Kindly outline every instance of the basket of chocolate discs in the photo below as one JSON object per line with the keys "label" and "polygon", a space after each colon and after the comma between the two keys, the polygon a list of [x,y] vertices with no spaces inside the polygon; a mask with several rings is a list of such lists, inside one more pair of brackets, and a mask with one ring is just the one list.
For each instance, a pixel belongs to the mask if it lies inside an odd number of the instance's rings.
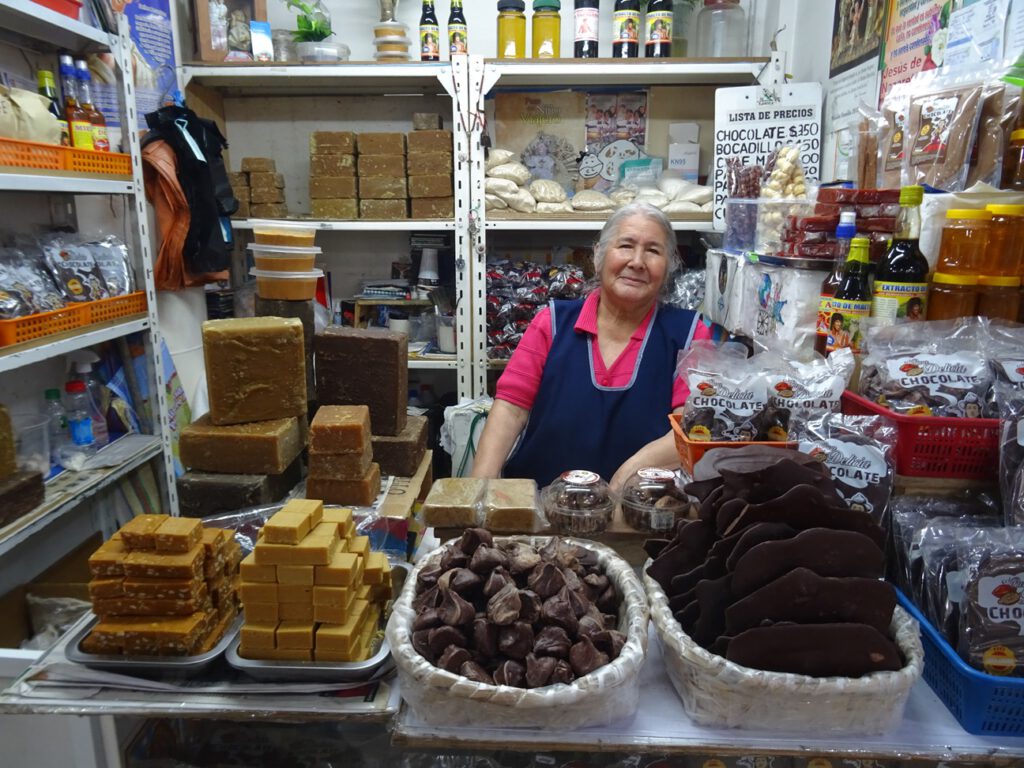
{"label": "basket of chocolate discs", "polygon": [[488,530],[474,528],[421,560],[395,604],[385,633],[397,667],[402,697],[427,724],[490,727],[530,727],[563,730],[605,724],[634,714],[639,702],[639,672],[646,654],[648,611],[641,583],[629,564],[607,547],[589,541],[555,537],[492,537]]}

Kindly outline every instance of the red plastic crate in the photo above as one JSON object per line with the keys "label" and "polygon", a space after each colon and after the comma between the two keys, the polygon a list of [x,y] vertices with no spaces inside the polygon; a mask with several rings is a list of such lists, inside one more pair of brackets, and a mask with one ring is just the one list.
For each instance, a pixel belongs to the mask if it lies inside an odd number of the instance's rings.
{"label": "red plastic crate", "polygon": [[80,19],[80,13],[83,3],[79,0],[35,0],[36,3],[76,20]]}
{"label": "red plastic crate", "polygon": [[896,470],[899,475],[972,480],[994,480],[998,477],[999,455],[999,420],[905,415],[894,412],[855,393],[846,390],[842,399],[842,412],[851,415],[875,415],[887,417],[897,425]]}

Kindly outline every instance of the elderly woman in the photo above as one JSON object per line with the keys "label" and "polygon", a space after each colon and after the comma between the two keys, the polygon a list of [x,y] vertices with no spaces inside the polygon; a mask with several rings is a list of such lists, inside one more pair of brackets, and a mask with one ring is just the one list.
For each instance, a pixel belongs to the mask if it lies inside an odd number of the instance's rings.
{"label": "elderly woman", "polygon": [[554,301],[534,318],[497,385],[496,396],[474,460],[474,477],[525,477],[546,485],[566,469],[588,469],[603,475],[617,489],[635,470],[648,466],[678,467],[678,458],[666,416],[671,411],[681,409],[688,393],[685,383],[675,375],[677,353],[688,346],[692,339],[710,337],[698,314],[660,304],[671,274],[678,266],[677,242],[669,221],[658,209],[646,204],[631,204],[613,213],[602,230],[594,255],[598,287],[583,300]]}

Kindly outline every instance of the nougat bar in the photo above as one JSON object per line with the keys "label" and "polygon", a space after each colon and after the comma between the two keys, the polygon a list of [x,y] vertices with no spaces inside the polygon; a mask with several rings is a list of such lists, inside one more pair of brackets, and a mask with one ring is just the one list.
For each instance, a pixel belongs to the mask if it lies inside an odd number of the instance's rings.
{"label": "nougat bar", "polygon": [[200,640],[195,650],[196,654],[203,654],[212,650],[220,641],[235,619],[235,612],[225,612],[220,614],[217,620],[210,626],[205,634]]}
{"label": "nougat bar", "polygon": [[357,218],[359,213],[359,205],[358,200],[350,198],[335,198],[331,199],[315,199],[311,201],[311,216],[320,219],[341,219],[348,220]]}
{"label": "nougat bar", "polygon": [[88,591],[90,599],[116,598],[125,595],[124,579],[119,577],[107,578],[92,579],[88,584]]}
{"label": "nougat bar", "polygon": [[178,553],[188,552],[202,541],[202,526],[199,521],[191,518],[171,517],[164,521],[157,529],[155,533],[155,547],[157,552]]}
{"label": "nougat bar", "polygon": [[368,154],[372,155],[389,154],[405,155],[406,151],[406,137],[404,133],[394,132],[364,132],[357,135],[357,154],[361,155]]}
{"label": "nougat bar", "polygon": [[371,450],[350,453],[309,453],[309,476],[330,479],[350,480],[362,478],[375,458]]}
{"label": "nougat bar", "polygon": [[478,511],[486,486],[486,480],[466,477],[464,478],[442,478],[435,481],[423,504],[422,510],[425,525],[444,528],[451,527],[472,527],[478,524]]}
{"label": "nougat bar", "polygon": [[160,554],[141,551],[128,553],[124,558],[124,571],[126,576],[144,578],[187,579],[200,577],[206,553],[201,545],[187,553],[177,554]]}
{"label": "nougat bar", "polygon": [[254,187],[250,187],[250,202],[255,205],[258,204],[284,204],[286,201],[284,189],[273,187]]}
{"label": "nougat bar", "polygon": [[45,496],[45,488],[42,474],[37,471],[16,471],[0,481],[0,527],[9,524],[27,514],[43,503]]}
{"label": "nougat bar", "polygon": [[[405,428],[397,435],[372,435],[372,459],[381,465],[382,474],[404,477],[411,477],[415,474],[426,451],[428,420],[426,416],[409,416]],[[313,458],[311,454],[310,461],[310,473],[313,474]]]}
{"label": "nougat bar", "polygon": [[293,417],[221,426],[214,425],[206,413],[183,429],[180,438],[180,455],[182,464],[191,469],[205,472],[260,475],[272,475],[284,473],[303,449],[298,419]]}
{"label": "nougat bar", "polygon": [[371,437],[371,415],[368,405],[321,405],[310,424],[310,451],[314,453],[326,454],[363,453]]}
{"label": "nougat bar", "polygon": [[276,188],[281,189],[285,187],[285,182],[283,174],[274,172],[252,172],[249,176],[249,186],[252,188],[262,187],[263,188]]}
{"label": "nougat bar", "polygon": [[129,551],[146,550],[156,550],[155,532],[170,516],[163,514],[143,514],[137,516],[121,527],[120,532],[123,543]]}
{"label": "nougat bar", "polygon": [[314,341],[317,376],[317,398],[321,405],[365,405],[369,407],[372,432],[381,435],[399,435],[406,425],[406,410],[408,403],[408,335],[381,329],[357,329],[339,326],[330,326],[317,336]]}
{"label": "nougat bar", "polygon": [[313,497],[321,499],[328,503],[359,506],[371,506],[381,491],[381,476],[379,464],[371,463],[370,468],[360,480],[348,480],[326,479],[311,476],[307,478],[306,493]]}
{"label": "nougat bar", "polygon": [[309,142],[309,155],[336,154],[355,155],[356,151],[356,133],[344,131],[316,131],[311,134]]}
{"label": "nougat bar", "polygon": [[127,554],[127,550],[121,538],[113,539],[113,538],[100,545],[94,553],[87,559],[91,575],[95,578],[112,577],[121,577],[125,575],[124,560]]}
{"label": "nougat bar", "polygon": [[204,321],[202,325],[204,355],[210,406],[210,418],[214,425],[222,425],[261,421],[305,415],[307,408],[302,321],[294,318],[251,317]]}
{"label": "nougat bar", "polygon": [[301,513],[282,510],[274,514],[263,527],[265,542],[273,544],[297,544],[310,532],[310,517]]}
{"label": "nougat bar", "polygon": [[186,617],[125,617],[113,622],[101,622],[96,626],[97,631],[104,623],[110,628],[122,631],[124,635],[126,654],[137,648],[156,653],[183,654],[191,652],[210,623],[210,617],[204,612],[198,612]]}
{"label": "nougat bar", "polygon": [[228,542],[233,540],[232,533],[224,529],[213,527],[204,527],[202,530],[202,540],[207,559],[224,556],[228,546]]}
{"label": "nougat bar", "polygon": [[282,474],[226,474],[191,471],[178,478],[176,483],[179,499],[179,505],[182,515],[192,517],[204,517],[227,511],[231,511],[278,501],[287,495],[301,479],[301,457],[297,456]]}
{"label": "nougat bar", "polygon": [[92,607],[94,613],[99,617],[114,616],[168,616],[191,615],[197,612],[211,609],[212,605],[204,589],[202,598],[181,599],[129,598],[108,598],[93,600]]}
{"label": "nougat bar", "polygon": [[13,428],[9,413],[5,406],[0,405],[0,480],[15,473],[17,469],[17,463]]}
{"label": "nougat bar", "polygon": [[288,216],[288,211],[286,203],[251,203],[251,213],[253,217],[260,218],[284,218]]}

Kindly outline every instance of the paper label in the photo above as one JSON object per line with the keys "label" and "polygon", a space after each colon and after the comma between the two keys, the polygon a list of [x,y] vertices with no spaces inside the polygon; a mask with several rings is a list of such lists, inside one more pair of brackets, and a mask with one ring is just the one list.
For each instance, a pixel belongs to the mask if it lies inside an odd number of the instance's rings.
{"label": "paper label", "polygon": [[72,442],[76,445],[84,446],[93,444],[94,440],[91,418],[85,415],[82,419],[68,420],[68,426]]}
{"label": "paper label", "polygon": [[928,288],[928,283],[906,283],[882,281],[875,281],[870,316],[887,320],[903,319],[908,320],[924,320],[926,315],[926,307]]}
{"label": "paper label", "polygon": [[819,308],[817,333],[826,336],[826,353],[843,348],[849,348],[855,353],[861,353],[865,337],[863,329],[864,322],[870,315],[871,301],[838,299],[833,296],[821,297]]}
{"label": "paper label", "polygon": [[449,49],[451,54],[464,54],[468,52],[468,28],[466,24],[459,23],[453,24],[449,23],[447,28],[449,43]]}
{"label": "paper label", "polygon": [[1024,383],[1024,360],[1019,360],[1002,359],[997,361],[1007,381],[1013,384],[1018,385]]}
{"label": "paper label", "polygon": [[93,138],[94,134],[92,124],[87,121],[71,121],[72,144],[75,148],[92,150],[94,149]]}
{"label": "paper label", "polygon": [[640,23],[639,14],[637,11],[625,10],[625,11],[613,11],[613,43],[638,43]]}
{"label": "paper label", "polygon": [[647,30],[647,38],[648,44],[663,42],[671,42],[672,36],[673,15],[672,11],[659,11],[654,12],[648,12],[645,17],[645,23]]}
{"label": "paper label", "polygon": [[575,41],[598,42],[599,16],[599,8],[581,8],[574,11],[574,37]]}
{"label": "paper label", "polygon": [[571,470],[562,474],[561,477],[566,483],[577,485],[589,485],[597,482],[601,479],[596,473],[585,470]]}
{"label": "paper label", "polygon": [[992,623],[1003,623],[1012,622],[1017,625],[1018,634],[1024,636],[1024,603],[1021,598],[1024,591],[1024,574],[1006,574],[998,576],[978,578],[978,606],[984,610],[987,617]]}
{"label": "paper label", "polygon": [[105,126],[93,125],[93,146],[96,151],[110,152],[110,148],[107,130]]}
{"label": "paper label", "polygon": [[911,165],[940,162],[944,162],[952,118],[955,114],[960,100],[960,96],[936,96],[922,99],[919,103],[920,115],[920,126],[914,140],[911,156]]}
{"label": "paper label", "polygon": [[419,33],[421,60],[438,60],[440,53],[440,46],[439,42],[440,34],[440,29],[439,25],[428,25],[420,25]]}

